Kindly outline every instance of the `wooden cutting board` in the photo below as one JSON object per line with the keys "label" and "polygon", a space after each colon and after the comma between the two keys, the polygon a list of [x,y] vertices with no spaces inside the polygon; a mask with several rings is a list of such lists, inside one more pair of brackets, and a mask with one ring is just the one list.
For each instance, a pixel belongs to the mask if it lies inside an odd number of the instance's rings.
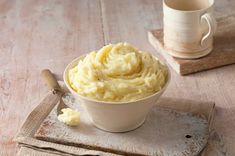
{"label": "wooden cutting board", "polygon": [[[103,151],[117,154],[130,155],[149,155],[166,156],[170,155],[181,156],[189,156],[198,155],[201,150],[205,147],[208,137],[208,121],[191,113],[180,112],[163,108],[155,107],[152,110],[149,114],[144,124],[136,130],[125,133],[113,133],[105,132],[94,127],[86,113],[83,111],[82,107],[74,102],[71,97],[65,99],[71,107],[76,107],[81,113],[81,123],[76,127],[70,127],[65,125],[57,120],[56,109],[54,108],[41,124],[34,136],[38,139],[62,144],[80,147],[90,149]],[[177,105],[177,103],[181,103],[190,104],[187,106],[191,106],[195,103],[189,101],[177,100],[168,100],[159,101],[160,105]]]}
{"label": "wooden cutting board", "polygon": [[217,19],[217,22],[218,26],[217,31],[214,37],[214,48],[212,52],[208,55],[202,58],[192,60],[182,59],[177,58],[170,56],[164,48],[163,37],[163,30],[161,29],[153,30],[148,32],[148,37],[149,41],[157,51],[158,52],[163,55],[163,56],[169,64],[175,71],[181,75],[185,75],[197,72],[215,68],[235,63],[235,14]]}

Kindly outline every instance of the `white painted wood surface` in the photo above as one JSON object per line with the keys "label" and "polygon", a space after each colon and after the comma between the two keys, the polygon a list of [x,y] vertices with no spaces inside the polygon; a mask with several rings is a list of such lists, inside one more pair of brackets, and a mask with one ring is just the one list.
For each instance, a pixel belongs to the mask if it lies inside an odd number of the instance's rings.
{"label": "white painted wood surface", "polygon": [[[81,104],[74,99],[71,94],[68,94],[64,100],[69,107],[76,109],[81,113],[81,121],[79,125],[75,127],[70,127],[58,121],[56,111],[56,106],[52,111],[46,110],[51,113],[41,122],[37,122],[40,126],[37,130],[34,135],[37,139],[71,146],[80,147],[123,155],[134,156],[140,155],[163,156],[173,155],[176,156],[187,156],[198,155],[206,145],[209,137],[209,118],[214,113],[210,113],[213,109],[214,104],[210,102],[201,102],[179,99],[163,98],[157,102],[157,106],[153,107],[149,113],[144,124],[135,130],[123,133],[112,133],[103,131],[95,127],[92,123],[88,115]],[[182,110],[182,112],[171,110],[175,107]],[[159,106],[167,107],[171,109],[157,107]],[[195,113],[189,113],[187,112],[194,112]],[[194,105],[196,109],[193,109]],[[190,107],[185,107],[186,105]]]}
{"label": "white painted wood surface", "polygon": [[[42,0],[0,0],[0,106],[0,155],[9,156],[15,155],[17,150],[16,145],[12,140],[14,136],[26,117],[48,91],[46,87],[40,78],[40,70],[44,68],[49,68],[53,71],[60,77],[67,63],[76,57],[92,50],[100,48],[103,44],[111,42],[126,41],[135,45],[141,49],[156,54],[156,52],[148,42],[147,35],[148,29],[162,28],[162,7],[161,0],[124,0],[120,1],[110,0],[50,0],[46,1]],[[215,101],[217,106],[217,113],[215,117],[215,127],[219,133],[226,141],[227,151],[229,156],[235,155],[235,130],[235,65],[225,67],[204,72],[184,77],[181,77],[172,70],[172,81],[168,89],[164,95],[178,98],[183,97],[191,99]],[[217,0],[216,3],[215,13],[217,17],[232,13],[235,7],[235,1],[231,0]]]}

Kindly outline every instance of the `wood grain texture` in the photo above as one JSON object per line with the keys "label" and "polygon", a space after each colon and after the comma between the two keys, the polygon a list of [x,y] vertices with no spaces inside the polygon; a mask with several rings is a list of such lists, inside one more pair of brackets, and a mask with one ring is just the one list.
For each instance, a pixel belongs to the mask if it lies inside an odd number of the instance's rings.
{"label": "wood grain texture", "polygon": [[223,17],[217,19],[218,25],[217,31],[214,37],[214,48],[212,52],[208,55],[199,59],[194,59],[190,60],[177,58],[173,57],[169,54],[167,49],[164,49],[163,34],[163,29],[152,30],[148,32],[148,37],[149,41],[162,55],[166,60],[171,67],[178,73],[181,75],[187,75],[193,73],[211,69],[216,68],[227,65],[234,64],[235,62],[235,14]]}
{"label": "wood grain texture", "polygon": [[[25,147],[21,147],[17,154],[17,156],[29,155],[30,156],[61,156],[61,155],[61,154],[48,153],[43,151],[36,151],[33,149]],[[66,155],[62,155],[63,156],[64,156]]]}
{"label": "wood grain texture", "polygon": [[38,103],[48,90],[45,84],[41,79],[40,75],[40,71],[45,68],[49,68],[58,75],[61,76],[66,64],[76,57],[82,54],[103,46],[103,40],[102,25],[100,15],[100,4],[98,0],[85,1],[79,0],[50,0],[46,2],[42,0],[23,0],[0,0],[0,63],[0,156],[11,156],[15,155],[17,149],[15,144],[12,140],[17,131],[20,127],[25,118]]}
{"label": "wood grain texture", "polygon": [[[235,129],[235,118],[233,114],[235,113],[235,94],[232,93],[235,92],[235,64],[230,66],[224,67],[191,75],[184,77],[180,76],[172,70],[172,80],[167,90],[163,96],[168,96],[177,98],[181,98],[183,97],[191,99],[196,99],[202,101],[206,100],[215,102],[217,106],[217,113],[215,117],[215,127],[224,139],[227,147],[225,153],[228,155],[235,155],[235,151],[233,149],[235,138],[235,132],[232,131]],[[147,31],[153,29],[162,28],[162,5],[161,1],[143,0],[145,1],[136,0],[134,4],[130,1],[122,1],[108,0],[106,1],[102,1],[102,9],[104,21],[104,31],[106,43],[111,42],[117,42],[121,40],[130,42],[140,48],[140,49],[149,51],[157,55],[155,51],[148,42],[147,37]],[[216,1],[215,10],[220,10],[215,13],[217,17],[227,15],[233,12],[235,2],[229,1]],[[126,5],[122,4],[126,2]]]}
{"label": "wood grain texture", "polygon": [[[9,156],[15,155],[17,149],[15,143],[11,141],[25,118],[47,92],[47,88],[40,78],[40,69],[49,68],[60,77],[61,76],[66,64],[79,55],[101,47],[105,43],[123,41],[129,42],[144,50],[157,54],[148,42],[147,37],[147,30],[162,28],[162,7],[161,0],[123,0],[119,1],[111,0],[65,0],[49,0],[45,1],[41,0],[0,0],[0,91],[0,155]],[[215,117],[215,127],[220,135],[225,139],[227,155],[231,156],[235,155],[234,145],[235,139],[235,93],[235,65],[225,67],[195,74],[185,77],[181,77],[172,70],[172,80],[165,95],[178,98],[185,97],[191,99],[215,101],[217,106],[217,114]],[[233,13],[235,6],[235,2],[231,0],[216,1],[215,13],[217,17]]]}

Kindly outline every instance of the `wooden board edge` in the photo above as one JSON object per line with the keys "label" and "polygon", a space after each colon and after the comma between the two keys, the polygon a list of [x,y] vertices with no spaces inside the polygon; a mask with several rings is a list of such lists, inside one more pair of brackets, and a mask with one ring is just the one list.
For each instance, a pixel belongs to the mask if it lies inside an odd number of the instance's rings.
{"label": "wooden board edge", "polygon": [[99,152],[103,152],[117,155],[136,156],[144,156],[143,154],[127,152],[122,150],[117,150],[110,148],[101,147],[96,145],[88,145],[80,143],[75,143],[67,141],[66,142],[64,141],[60,141],[57,139],[49,137],[45,137],[40,135],[35,134],[35,136],[34,137],[39,140],[49,142],[63,145],[67,146],[71,146],[79,148],[81,148],[89,150],[94,150]]}
{"label": "wooden board edge", "polygon": [[[167,65],[172,67],[177,73],[183,76],[185,74],[181,72],[181,68],[179,64],[176,63],[174,59],[170,56],[165,56],[169,54],[163,54],[166,52],[162,51],[162,47],[163,48],[161,44],[156,38],[153,34],[153,31],[159,30],[157,29],[155,30],[151,30],[147,32],[148,38],[148,40],[152,46],[153,46],[155,50],[163,56],[166,61],[166,63]],[[173,64],[175,65],[171,65],[170,63],[167,62],[171,62]]]}
{"label": "wooden board edge", "polygon": [[[218,60],[217,62],[219,62],[216,66],[211,64],[206,68],[200,68],[201,65],[202,67],[204,63],[208,61],[210,60],[204,60],[203,62],[199,63],[190,63],[192,64],[185,63],[182,69],[182,72],[186,73],[186,75],[194,73],[206,71],[216,69],[221,67],[225,67],[226,66],[235,64],[235,57],[229,57],[231,58],[227,59],[227,62],[226,62],[222,60]],[[190,67],[186,67],[188,66],[194,66],[192,65],[197,66],[198,66],[196,70],[190,72],[186,70]],[[230,55],[229,52],[228,55]]]}

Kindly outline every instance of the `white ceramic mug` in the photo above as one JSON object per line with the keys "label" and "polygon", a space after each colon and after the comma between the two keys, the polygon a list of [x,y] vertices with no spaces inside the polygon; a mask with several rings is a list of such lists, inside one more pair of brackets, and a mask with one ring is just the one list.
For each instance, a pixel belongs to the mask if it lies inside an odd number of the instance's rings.
{"label": "white ceramic mug", "polygon": [[214,0],[163,0],[164,24],[164,47],[170,55],[174,56],[174,57],[191,59],[203,57],[211,52],[213,48],[213,36],[216,30],[216,21],[212,14],[213,12]]}

